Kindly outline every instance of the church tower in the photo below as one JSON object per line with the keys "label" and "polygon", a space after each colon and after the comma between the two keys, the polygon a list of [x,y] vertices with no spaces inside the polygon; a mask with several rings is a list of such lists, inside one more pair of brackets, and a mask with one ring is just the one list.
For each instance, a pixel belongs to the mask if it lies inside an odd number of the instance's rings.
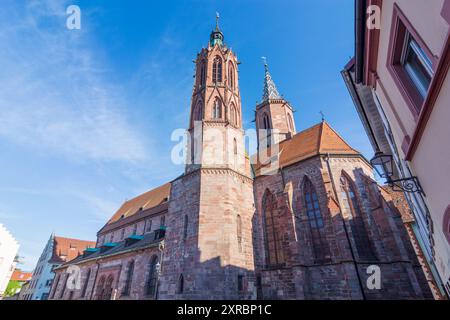
{"label": "church tower", "polygon": [[248,158],[245,151],[242,124],[241,100],[238,79],[238,60],[234,52],[226,46],[223,35],[216,20],[216,26],[212,33],[207,47],[202,49],[195,60],[196,69],[188,129],[189,137],[187,161],[184,175],[172,182],[170,201],[168,210],[166,239],[159,292],[160,299],[256,299],[256,289],[254,271],[252,227],[254,212],[253,182]]}
{"label": "church tower", "polygon": [[211,34],[207,48],[203,48],[197,56],[195,63],[196,67],[195,80],[191,102],[191,107],[189,127],[189,143],[186,173],[194,171],[200,168],[229,168],[244,174],[248,174],[250,169],[249,163],[246,159],[244,147],[244,137],[242,125],[241,98],[239,88],[237,68],[239,64],[237,57],[224,43],[224,35],[220,29],[217,20],[215,29]]}
{"label": "church tower", "polygon": [[264,149],[273,144],[276,144],[284,140],[289,139],[296,134],[295,124],[293,114],[294,110],[291,106],[279,93],[269,71],[265,57],[264,62],[265,72],[263,94],[262,102],[256,106],[256,125],[258,136],[258,149]]}

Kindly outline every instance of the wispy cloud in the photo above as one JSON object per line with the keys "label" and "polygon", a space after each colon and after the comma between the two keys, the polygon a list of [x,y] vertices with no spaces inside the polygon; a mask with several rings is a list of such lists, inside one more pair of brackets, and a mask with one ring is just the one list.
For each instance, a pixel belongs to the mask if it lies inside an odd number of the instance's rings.
{"label": "wispy cloud", "polygon": [[108,67],[95,52],[95,46],[86,29],[71,31],[65,28],[65,1],[41,0],[30,2],[17,12],[17,7],[11,5],[11,1],[7,2],[0,14],[0,41],[3,45],[0,54],[0,137],[28,147],[32,147],[42,152],[50,152],[73,159],[88,160],[138,162],[147,158],[148,146],[144,144],[145,139],[133,127],[124,108],[124,95],[119,86],[108,80],[109,72]]}

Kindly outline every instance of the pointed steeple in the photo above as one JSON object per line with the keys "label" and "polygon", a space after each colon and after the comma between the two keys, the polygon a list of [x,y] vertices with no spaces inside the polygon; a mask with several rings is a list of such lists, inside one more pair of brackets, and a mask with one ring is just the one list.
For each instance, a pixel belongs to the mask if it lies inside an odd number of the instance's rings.
{"label": "pointed steeple", "polygon": [[262,57],[264,63],[265,71],[264,85],[263,92],[263,97],[262,102],[274,99],[282,99],[282,98],[279,93],[269,71],[266,57]]}
{"label": "pointed steeple", "polygon": [[210,44],[212,47],[216,45],[214,44],[220,44],[218,45],[222,46],[224,42],[224,36],[222,32],[219,27],[219,19],[220,17],[218,12],[216,12],[216,25],[215,30],[211,32],[210,39]]}

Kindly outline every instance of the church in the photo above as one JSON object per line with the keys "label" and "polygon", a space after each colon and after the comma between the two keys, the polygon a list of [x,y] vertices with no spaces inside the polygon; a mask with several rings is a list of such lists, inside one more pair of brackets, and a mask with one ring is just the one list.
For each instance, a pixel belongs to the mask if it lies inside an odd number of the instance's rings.
{"label": "church", "polygon": [[198,53],[188,129],[189,139],[184,173],[172,181],[125,202],[98,233],[95,248],[89,248],[73,260],[58,267],[49,298],[55,300],[84,300],[233,299],[237,300],[290,299],[432,299],[432,294],[402,220],[402,212],[397,208],[394,193],[376,183],[370,163],[354,149],[325,121],[303,131],[297,132],[291,104],[279,94],[266,63],[262,101],[255,107],[255,121],[258,138],[258,153],[251,157],[246,153],[238,72],[239,59],[225,43],[224,36],[217,23],[207,46]]}

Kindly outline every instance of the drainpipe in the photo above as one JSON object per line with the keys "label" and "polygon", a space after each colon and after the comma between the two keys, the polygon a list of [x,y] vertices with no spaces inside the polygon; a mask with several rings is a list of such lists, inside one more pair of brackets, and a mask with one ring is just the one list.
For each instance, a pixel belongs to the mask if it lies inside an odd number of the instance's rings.
{"label": "drainpipe", "polygon": [[157,278],[155,294],[154,298],[157,300],[159,291],[159,287],[160,275],[162,271],[163,264],[164,248],[164,241],[163,241],[159,244],[158,248],[160,252],[160,266],[158,271],[157,272]]}
{"label": "drainpipe", "polygon": [[327,164],[327,167],[331,182],[336,201],[337,201],[340,212],[343,220],[343,224],[346,237],[347,241],[348,241],[352,259],[356,272],[363,300],[367,300],[367,298],[365,294],[364,288],[356,260],[353,247],[351,242],[350,239],[348,231],[343,214],[342,208],[340,203],[338,200],[337,190],[333,176],[331,172],[331,167],[329,162],[330,156],[328,152],[325,158],[324,158]]}

